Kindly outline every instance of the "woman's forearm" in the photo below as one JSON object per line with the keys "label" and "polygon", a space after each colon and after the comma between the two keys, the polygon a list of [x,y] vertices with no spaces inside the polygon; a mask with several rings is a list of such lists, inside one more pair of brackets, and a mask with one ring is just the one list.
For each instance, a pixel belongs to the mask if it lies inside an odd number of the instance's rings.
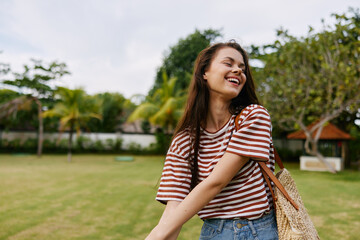
{"label": "woman's forearm", "polygon": [[219,161],[210,175],[193,189],[183,201],[168,215],[160,222],[157,227],[163,237],[159,239],[168,239],[167,237],[171,235],[193,216],[210,202],[231,180],[235,175],[244,165],[249,159],[246,157],[239,156],[231,153],[225,153],[223,157]]}
{"label": "woman's forearm", "polygon": [[187,197],[182,201],[172,214],[163,219],[163,221],[159,222],[158,226],[160,231],[164,234],[164,239],[168,239],[167,237],[180,227],[191,218],[206,205],[223,189],[219,186],[212,186],[204,180],[204,181],[191,191]]}
{"label": "woman's forearm", "polygon": [[[150,233],[147,237],[146,240],[149,239],[159,239],[158,235],[157,237],[157,232],[158,232],[162,231],[157,229],[160,228],[157,226],[161,225],[164,220],[173,213],[173,212],[180,203],[180,201],[168,201],[165,208],[161,218],[160,219],[158,224]],[[176,240],[181,230],[181,225],[177,230],[176,228],[174,232],[165,239],[169,240]]]}
{"label": "woman's forearm", "polygon": [[[164,220],[165,222],[167,218],[170,217],[181,202],[179,201],[168,201],[166,207],[162,216],[159,221],[159,223],[158,225],[163,223]],[[180,226],[169,236],[168,240],[176,240],[181,230],[181,226]]]}

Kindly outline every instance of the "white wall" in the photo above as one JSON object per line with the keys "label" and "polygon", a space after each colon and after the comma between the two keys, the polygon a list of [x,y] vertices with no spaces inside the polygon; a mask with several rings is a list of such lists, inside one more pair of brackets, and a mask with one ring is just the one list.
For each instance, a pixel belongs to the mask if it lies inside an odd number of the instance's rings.
{"label": "white wall", "polygon": [[[147,147],[152,143],[156,143],[155,136],[150,134],[134,134],[112,133],[81,133],[81,136],[87,137],[93,141],[101,140],[104,144],[106,139],[110,139],[115,140],[119,138],[123,140],[122,148],[127,150],[130,143],[135,143],[139,144],[142,148]],[[14,131],[10,132],[0,131],[0,139],[4,139],[8,140],[21,139],[24,141],[27,139],[32,138],[34,139],[38,137],[36,132],[20,132]],[[285,148],[294,151],[303,149],[303,140],[273,139],[274,145],[277,148]],[[57,133],[44,133],[44,139],[48,139],[52,141],[55,141],[59,139],[59,134]],[[68,139],[68,133],[63,133],[60,137],[62,139]],[[73,140],[76,141],[77,134],[74,134]]]}
{"label": "white wall", "polygon": [[[136,143],[143,147],[147,147],[152,143],[156,143],[155,135],[145,134],[133,134],[111,133],[81,133],[80,135],[87,138],[91,139],[91,141],[95,141],[99,140],[105,143],[105,139],[113,139],[111,140],[123,139],[122,148],[127,150],[130,143]],[[7,132],[3,131],[5,132],[0,132],[0,139],[5,139],[9,141],[17,139],[24,141],[28,139],[33,139],[37,138],[37,132],[19,132],[15,131],[11,132]],[[69,135],[68,133],[64,133],[60,135],[60,137],[58,133],[44,133],[44,139],[49,139],[47,140],[55,141],[59,139],[68,139]],[[73,137],[74,142],[76,140],[77,134],[75,133]]]}

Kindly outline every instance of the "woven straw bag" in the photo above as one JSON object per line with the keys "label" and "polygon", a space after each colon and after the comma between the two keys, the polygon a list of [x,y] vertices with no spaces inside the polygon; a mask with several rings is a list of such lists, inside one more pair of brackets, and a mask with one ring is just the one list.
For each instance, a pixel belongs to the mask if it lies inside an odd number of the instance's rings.
{"label": "woven straw bag", "polygon": [[311,220],[306,210],[299,193],[296,187],[295,183],[288,170],[284,168],[276,174],[276,176],[282,184],[287,192],[290,196],[297,204],[300,207],[297,211],[281,192],[276,187],[274,192],[276,199],[277,197],[276,206],[277,206],[276,211],[277,221],[279,233],[279,239],[320,239],[314,225]]}
{"label": "woven straw bag", "polygon": [[278,230],[279,240],[316,240],[320,239],[314,225],[309,216],[304,205],[295,183],[288,170],[284,168],[277,153],[275,151],[276,161],[281,169],[276,175],[276,178],[264,162],[258,162],[263,173],[265,179],[268,183],[268,186],[270,186],[269,179],[275,184],[274,191],[271,186],[270,191],[272,192],[275,205]]}
{"label": "woven straw bag", "polygon": [[[270,190],[274,201],[274,205],[276,212],[276,217],[279,239],[280,240],[319,240],[320,238],[308,214],[298,191],[295,183],[288,170],[284,168],[284,166],[276,150],[274,148],[275,160],[281,170],[274,176],[273,172],[269,169],[264,161],[258,161],[260,168]],[[235,121],[236,129],[239,130],[239,119],[241,113],[239,113]],[[271,180],[275,185],[274,190],[270,182]]]}

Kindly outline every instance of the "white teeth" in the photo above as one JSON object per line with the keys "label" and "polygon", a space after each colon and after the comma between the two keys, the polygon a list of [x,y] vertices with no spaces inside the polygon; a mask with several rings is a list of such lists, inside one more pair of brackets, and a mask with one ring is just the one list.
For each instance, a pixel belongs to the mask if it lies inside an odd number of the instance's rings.
{"label": "white teeth", "polygon": [[230,82],[237,83],[235,84],[240,84],[239,80],[235,78],[228,78],[227,80]]}

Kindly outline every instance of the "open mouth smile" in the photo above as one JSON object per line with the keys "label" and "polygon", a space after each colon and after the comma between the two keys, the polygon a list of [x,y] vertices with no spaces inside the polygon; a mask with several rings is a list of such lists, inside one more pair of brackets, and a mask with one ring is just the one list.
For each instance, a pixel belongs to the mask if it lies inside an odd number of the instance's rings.
{"label": "open mouth smile", "polygon": [[225,78],[228,82],[238,85],[240,85],[240,79],[236,77],[227,77],[229,78]]}

